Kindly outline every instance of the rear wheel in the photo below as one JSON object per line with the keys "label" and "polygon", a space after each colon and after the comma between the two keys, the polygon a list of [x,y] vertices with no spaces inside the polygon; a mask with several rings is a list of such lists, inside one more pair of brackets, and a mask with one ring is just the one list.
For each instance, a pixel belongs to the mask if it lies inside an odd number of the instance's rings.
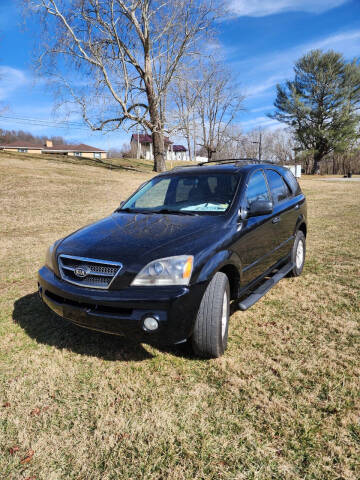
{"label": "rear wheel", "polygon": [[227,346],[230,303],[230,291],[228,278],[223,272],[217,272],[209,284],[202,299],[196,320],[192,340],[192,344],[194,353],[201,357],[208,358],[215,358],[221,356],[224,352]]}
{"label": "rear wheel", "polygon": [[298,231],[296,235],[291,255],[291,259],[294,266],[292,270],[290,271],[289,275],[295,277],[301,275],[304,265],[305,261],[306,249],[306,242],[304,234],[302,231]]}

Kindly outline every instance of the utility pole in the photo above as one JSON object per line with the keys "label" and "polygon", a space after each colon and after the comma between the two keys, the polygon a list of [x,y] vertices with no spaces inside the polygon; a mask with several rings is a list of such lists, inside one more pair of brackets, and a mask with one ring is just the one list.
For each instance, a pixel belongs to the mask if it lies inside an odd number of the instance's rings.
{"label": "utility pole", "polygon": [[259,162],[261,162],[262,154],[262,133],[260,129],[259,136]]}
{"label": "utility pole", "polygon": [[262,154],[262,133],[260,129],[259,134],[259,139],[260,140],[251,142],[254,144],[258,144],[258,158],[259,162],[261,162]]}

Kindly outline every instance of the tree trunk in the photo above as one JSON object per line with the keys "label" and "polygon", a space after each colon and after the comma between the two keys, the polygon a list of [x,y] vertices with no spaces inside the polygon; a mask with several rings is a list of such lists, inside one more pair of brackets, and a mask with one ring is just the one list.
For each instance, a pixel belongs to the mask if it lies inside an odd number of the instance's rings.
{"label": "tree trunk", "polygon": [[149,109],[149,114],[152,127],[153,154],[154,158],[154,164],[153,171],[158,172],[162,172],[166,170],[166,165],[164,155],[164,138],[161,117],[155,96],[152,68],[149,52],[150,50],[149,41],[147,41],[145,47],[145,71],[144,80],[145,86]]}
{"label": "tree trunk", "polygon": [[313,175],[317,173],[318,173],[319,169],[319,165],[323,157],[321,153],[317,152],[315,152],[313,158],[313,162],[311,174]]}
{"label": "tree trunk", "polygon": [[186,137],[188,149],[189,159],[191,161],[193,160],[193,156],[191,150],[191,142],[190,129],[189,126],[186,130]]}
{"label": "tree trunk", "polygon": [[166,165],[164,155],[164,137],[162,133],[158,132],[153,132],[152,135],[153,144],[154,166],[153,171],[158,172],[164,172],[166,169]]}

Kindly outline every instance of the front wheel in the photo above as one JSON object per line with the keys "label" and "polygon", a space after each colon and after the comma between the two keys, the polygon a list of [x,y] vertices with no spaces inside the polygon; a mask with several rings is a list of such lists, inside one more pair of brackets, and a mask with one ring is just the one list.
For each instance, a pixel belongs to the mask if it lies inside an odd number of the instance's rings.
{"label": "front wheel", "polygon": [[202,299],[196,320],[192,338],[192,345],[195,354],[201,357],[208,358],[217,358],[223,354],[227,346],[230,303],[230,291],[228,277],[223,273],[218,271],[214,276],[207,288]]}
{"label": "front wheel", "polygon": [[302,231],[298,231],[296,235],[291,255],[291,259],[294,265],[293,269],[290,271],[289,275],[295,277],[301,275],[304,265],[305,261],[306,247],[306,242],[304,234]]}

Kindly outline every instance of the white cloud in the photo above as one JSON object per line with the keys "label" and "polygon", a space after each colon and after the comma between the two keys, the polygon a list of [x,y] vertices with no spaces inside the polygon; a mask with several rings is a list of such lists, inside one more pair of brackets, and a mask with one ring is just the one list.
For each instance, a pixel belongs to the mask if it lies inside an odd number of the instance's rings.
{"label": "white cloud", "polygon": [[257,59],[261,67],[260,68],[274,71],[274,69],[282,68],[283,72],[287,73],[289,69],[298,58],[307,52],[314,49],[331,49],[343,53],[345,57],[350,58],[358,54],[360,47],[360,30],[352,30],[352,31],[337,33],[324,38],[303,44],[297,46],[277,53],[273,53],[262,59]]}
{"label": "white cloud", "polygon": [[[276,51],[266,55],[253,57],[240,62],[233,62],[233,66],[241,73],[243,81],[245,95],[249,97],[259,97],[267,94],[274,90],[275,85],[293,76],[293,66],[294,62],[307,52],[313,49],[321,49],[326,50],[331,49],[343,53],[346,58],[351,58],[357,55],[360,50],[360,30],[352,30],[347,32],[340,32],[321,39],[303,44],[281,51]],[[257,83],[253,79],[263,78],[267,79]]]}
{"label": "white cloud", "polygon": [[273,109],[273,105],[269,104],[270,105],[267,105],[260,107],[250,109],[250,113],[255,113],[269,111],[272,109]]}
{"label": "white cloud", "polygon": [[229,8],[232,13],[237,16],[242,16],[261,17],[291,11],[299,11],[311,13],[321,13],[323,12],[339,6],[347,2],[349,0],[230,0]]}
{"label": "white cloud", "polygon": [[262,94],[268,90],[273,87],[278,83],[282,81],[284,77],[281,75],[276,75],[270,77],[266,80],[265,81],[251,86],[247,88],[245,88],[245,96],[258,96]]}
{"label": "white cloud", "polygon": [[11,94],[17,89],[24,86],[28,82],[27,78],[25,74],[22,70],[17,69],[7,66],[0,66],[0,100],[7,100]]}
{"label": "white cloud", "polygon": [[241,126],[246,130],[256,128],[264,128],[271,129],[278,128],[282,126],[282,124],[278,122],[279,121],[264,116],[260,116],[247,121],[241,122]]}

